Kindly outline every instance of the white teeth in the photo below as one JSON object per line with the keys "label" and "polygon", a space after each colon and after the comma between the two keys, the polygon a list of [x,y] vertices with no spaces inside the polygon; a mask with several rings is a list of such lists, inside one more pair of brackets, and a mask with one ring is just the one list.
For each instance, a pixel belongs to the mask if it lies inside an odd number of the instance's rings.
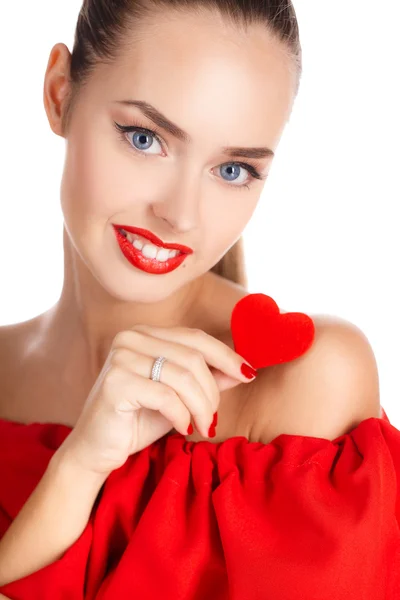
{"label": "white teeth", "polygon": [[[162,249],[157,251],[157,260],[161,262],[163,262],[176,255],[172,253],[171,252],[171,251],[167,249]],[[174,251],[172,252],[176,252],[178,251]]]}
{"label": "white teeth", "polygon": [[131,242],[135,248],[139,249],[137,250],[142,250],[144,243],[138,239],[134,239],[132,243],[132,239],[127,238],[131,241]]}
{"label": "white teeth", "polygon": [[152,259],[156,258],[158,250],[157,251],[157,247],[152,244],[145,244],[141,251],[143,255],[149,258],[153,258]]}
{"label": "white teeth", "polygon": [[160,248],[149,242],[144,240],[141,236],[127,232],[123,231],[127,238],[132,244],[135,248],[139,250],[145,257],[152,258],[157,258],[157,261],[164,262],[170,258],[174,257],[181,253],[177,250],[169,250],[165,248]]}

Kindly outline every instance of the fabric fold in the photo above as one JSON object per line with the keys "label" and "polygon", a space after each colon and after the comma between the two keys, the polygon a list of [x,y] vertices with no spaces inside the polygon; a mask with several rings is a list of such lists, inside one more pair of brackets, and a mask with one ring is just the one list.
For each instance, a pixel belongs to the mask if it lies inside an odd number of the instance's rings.
{"label": "fabric fold", "polygon": [[[175,600],[263,600],[270,599],[344,600],[394,600],[400,598],[400,434],[383,411],[383,418],[369,418],[349,432],[332,441],[322,438],[282,434],[267,444],[250,442],[244,437],[234,437],[217,444],[209,442],[189,442],[179,433],[162,438],[129,459],[108,477],[95,503],[88,524],[80,537],[59,560],[28,576],[0,587],[0,592],[15,600],[129,600],[133,598]],[[34,423],[27,425],[0,420],[0,537],[4,534],[41,478],[52,455],[72,429],[63,425]]]}

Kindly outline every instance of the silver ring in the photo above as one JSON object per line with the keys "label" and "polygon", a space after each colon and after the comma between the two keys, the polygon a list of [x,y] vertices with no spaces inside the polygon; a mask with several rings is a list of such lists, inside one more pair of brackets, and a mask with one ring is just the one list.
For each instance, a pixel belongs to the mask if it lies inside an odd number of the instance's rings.
{"label": "silver ring", "polygon": [[151,376],[151,380],[156,381],[160,381],[160,376],[163,363],[167,360],[165,356],[159,356],[155,361],[152,368]]}

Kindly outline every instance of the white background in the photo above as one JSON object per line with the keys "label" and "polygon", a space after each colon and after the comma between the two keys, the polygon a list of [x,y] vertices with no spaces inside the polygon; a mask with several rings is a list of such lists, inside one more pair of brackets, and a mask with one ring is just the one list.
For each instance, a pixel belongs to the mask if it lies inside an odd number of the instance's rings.
{"label": "white background", "polygon": [[[301,87],[291,119],[283,135],[273,167],[256,211],[244,233],[250,292],[262,292],[272,296],[283,310],[336,315],[355,323],[367,335],[376,355],[380,375],[381,401],[392,423],[400,428],[400,356],[399,217],[400,198],[399,171],[400,151],[399,37],[400,5],[398,0],[388,0],[381,4],[371,0],[295,0],[303,50],[304,70]],[[1,159],[0,196],[1,208],[0,231],[1,285],[0,324],[20,322],[43,312],[56,302],[61,291],[63,272],[62,243],[62,216],[59,205],[59,191],[64,155],[64,140],[51,132],[43,106],[43,80],[49,54],[54,43],[64,42],[72,52],[73,35],[81,1],[75,0],[30,2],[5,2],[1,12],[0,58],[1,74]]]}

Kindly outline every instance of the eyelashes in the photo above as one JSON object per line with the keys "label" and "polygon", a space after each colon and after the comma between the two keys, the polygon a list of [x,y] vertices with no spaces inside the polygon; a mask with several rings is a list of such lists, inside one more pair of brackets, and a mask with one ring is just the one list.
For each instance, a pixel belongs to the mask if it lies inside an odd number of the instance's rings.
{"label": "eyelashes", "polygon": [[[134,147],[127,138],[126,134],[133,132],[141,132],[145,134],[149,134],[157,140],[161,147],[164,147],[164,143],[159,132],[155,128],[154,130],[148,127],[145,127],[139,124],[125,125],[121,125],[114,121],[114,125],[119,134],[123,142],[128,144],[130,149],[145,157],[149,154]],[[266,180],[269,174],[262,174],[258,171],[259,166],[257,163],[254,165],[247,163],[234,161],[223,164],[240,166],[247,170],[252,180]],[[250,189],[249,183],[235,184],[229,184],[229,182],[224,182],[233,187],[243,189]]]}

